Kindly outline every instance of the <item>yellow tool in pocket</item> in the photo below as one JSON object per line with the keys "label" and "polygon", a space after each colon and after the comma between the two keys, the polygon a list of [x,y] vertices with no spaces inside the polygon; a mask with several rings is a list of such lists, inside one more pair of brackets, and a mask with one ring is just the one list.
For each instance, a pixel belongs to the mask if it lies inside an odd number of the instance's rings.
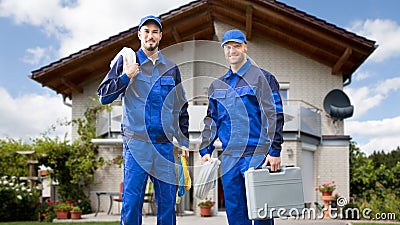
{"label": "yellow tool in pocket", "polygon": [[186,157],[182,156],[180,157],[181,159],[182,166],[184,177],[184,186],[185,190],[190,190],[190,189],[192,185],[191,178],[189,173],[188,164]]}
{"label": "yellow tool in pocket", "polygon": [[186,157],[182,156],[179,156],[178,161],[178,182],[177,197],[181,197],[185,194],[185,190],[190,190],[191,188],[191,178],[189,173],[187,160]]}

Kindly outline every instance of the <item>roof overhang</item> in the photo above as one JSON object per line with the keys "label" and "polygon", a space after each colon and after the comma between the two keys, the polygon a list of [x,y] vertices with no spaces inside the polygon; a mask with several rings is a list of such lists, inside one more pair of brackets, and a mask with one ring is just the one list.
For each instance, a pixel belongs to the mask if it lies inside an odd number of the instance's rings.
{"label": "roof overhang", "polygon": [[[249,41],[254,34],[259,35],[280,45],[312,59],[331,68],[331,74],[336,75],[341,74],[345,82],[376,48],[375,42],[347,31],[282,3],[272,0],[198,0],[161,15],[163,26],[163,38],[160,49],[180,42],[192,40],[211,40],[215,39],[214,19],[244,30]],[[137,38],[137,26],[107,39],[32,72],[31,78],[40,83],[71,99],[73,91],[83,93],[82,84],[93,79],[104,76],[109,70],[109,62],[122,47],[127,46],[138,50],[140,43]]]}

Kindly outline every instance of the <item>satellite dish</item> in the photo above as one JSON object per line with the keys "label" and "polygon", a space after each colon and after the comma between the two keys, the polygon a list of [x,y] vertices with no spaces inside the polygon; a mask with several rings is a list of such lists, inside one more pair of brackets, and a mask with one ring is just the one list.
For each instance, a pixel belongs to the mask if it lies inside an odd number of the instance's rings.
{"label": "satellite dish", "polygon": [[350,100],[348,97],[342,90],[338,89],[334,89],[327,94],[324,99],[323,104],[325,111],[335,120],[340,120],[351,117],[353,114],[354,108],[352,104],[351,106]]}

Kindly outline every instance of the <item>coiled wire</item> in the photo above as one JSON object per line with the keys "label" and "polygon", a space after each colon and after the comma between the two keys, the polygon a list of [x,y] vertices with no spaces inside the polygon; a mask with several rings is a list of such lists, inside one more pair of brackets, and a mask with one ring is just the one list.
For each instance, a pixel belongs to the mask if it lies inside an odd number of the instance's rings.
{"label": "coiled wire", "polygon": [[203,199],[207,197],[209,191],[216,187],[215,186],[218,174],[218,169],[221,162],[218,158],[211,158],[211,163],[208,161],[201,166],[200,172],[198,176],[196,178],[196,187],[194,191],[194,196],[199,199]]}

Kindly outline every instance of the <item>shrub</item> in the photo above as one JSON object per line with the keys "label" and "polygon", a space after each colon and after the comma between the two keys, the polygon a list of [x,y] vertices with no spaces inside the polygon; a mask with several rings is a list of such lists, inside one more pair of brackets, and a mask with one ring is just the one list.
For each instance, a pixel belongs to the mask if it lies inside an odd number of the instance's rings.
{"label": "shrub", "polygon": [[38,193],[36,190],[28,188],[24,182],[21,182],[14,176],[10,178],[7,176],[3,176],[0,180],[0,197],[1,201],[0,214],[0,221],[10,221],[33,220],[35,217],[35,206],[39,203]]}
{"label": "shrub", "polygon": [[399,204],[400,200],[400,197],[399,197],[392,193],[385,192],[382,196],[379,196],[375,194],[370,195],[370,199],[369,201],[365,201],[360,205],[361,211],[367,208],[370,210],[369,216],[373,219],[383,219],[381,218],[374,218],[374,216],[379,215],[389,215],[391,214],[395,216],[395,218],[385,218],[388,219],[393,219],[400,220],[400,217],[397,215],[400,215],[400,208]]}
{"label": "shrub", "polygon": [[35,211],[36,219],[37,221],[52,222],[53,219],[56,218],[56,215],[54,211],[54,206],[53,202],[49,201],[46,201],[38,205]]}
{"label": "shrub", "polygon": [[[51,177],[59,183],[57,191],[58,195],[57,197],[63,201],[68,199],[80,206],[84,213],[89,213],[92,211],[87,190],[91,183],[92,185],[95,170],[104,165],[104,159],[98,156],[98,150],[96,145],[90,141],[95,137],[95,125],[96,113],[103,108],[99,107],[88,107],[84,118],[72,121],[73,124],[78,127],[78,132],[80,139],[71,144],[68,140],[66,134],[63,141],[60,137],[50,138],[48,135],[50,131],[42,133],[40,137],[30,139],[32,144],[26,144],[21,140],[15,140],[8,138],[4,140],[0,139],[0,176],[11,175],[18,177],[29,176],[29,171],[26,162],[29,158],[25,155],[16,154],[17,151],[36,151],[32,158],[39,161],[39,165],[44,165],[51,168]],[[17,196],[23,197],[14,193],[15,191],[4,189],[0,191],[0,221],[25,220],[24,214],[28,214],[34,219],[38,220],[45,219],[41,216],[37,216],[39,211],[41,215],[48,205],[38,203],[38,197],[34,201],[30,202],[31,206],[21,207],[25,209],[20,214],[15,211],[20,209],[16,205],[29,204],[26,200],[22,203],[16,203]],[[9,214],[13,214],[13,219],[9,218]],[[39,192],[31,193],[38,196]],[[54,125],[51,129],[55,129]],[[44,206],[44,209],[39,208]]]}
{"label": "shrub", "polygon": [[[398,203],[400,202],[400,175],[400,162],[394,163],[397,161],[392,159],[399,155],[400,155],[400,147],[388,154],[375,152],[373,156],[368,157],[358,148],[354,142],[351,142],[350,147],[350,191],[356,202],[360,207],[361,211],[367,208],[371,211],[371,217],[378,213],[390,213],[396,215],[396,220],[400,220],[399,213],[400,215],[400,207]],[[386,161],[379,160],[383,158],[387,159],[392,163],[384,164]]]}
{"label": "shrub", "polygon": [[345,219],[352,220],[356,220],[360,219],[360,211],[358,205],[354,203],[349,203],[345,205],[342,210],[342,218]]}

